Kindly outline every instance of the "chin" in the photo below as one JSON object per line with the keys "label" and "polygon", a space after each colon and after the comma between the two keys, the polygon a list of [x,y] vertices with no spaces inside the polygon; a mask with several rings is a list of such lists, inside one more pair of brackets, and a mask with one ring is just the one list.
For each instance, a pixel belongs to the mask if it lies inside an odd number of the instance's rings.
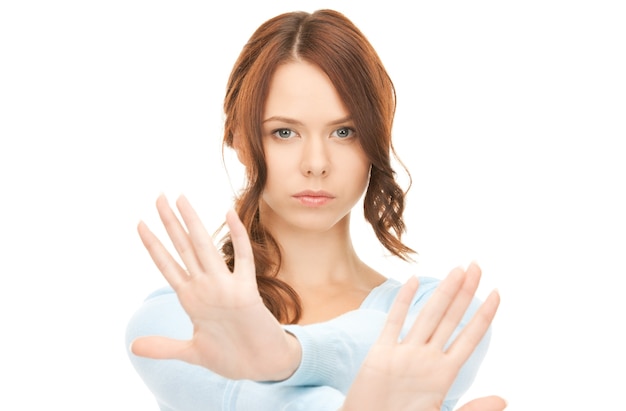
{"label": "chin", "polygon": [[313,209],[298,213],[288,220],[290,224],[303,230],[314,232],[326,232],[343,224],[349,220],[349,212],[345,213],[327,212],[325,210]]}

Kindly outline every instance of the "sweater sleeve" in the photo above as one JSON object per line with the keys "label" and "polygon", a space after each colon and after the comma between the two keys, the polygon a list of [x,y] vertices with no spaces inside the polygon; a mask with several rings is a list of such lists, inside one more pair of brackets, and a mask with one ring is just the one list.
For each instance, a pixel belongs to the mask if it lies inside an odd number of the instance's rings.
{"label": "sweater sleeve", "polygon": [[220,408],[220,410],[237,411],[263,410],[270,411],[336,411],[343,405],[345,394],[329,386],[292,386],[276,384],[267,384],[250,381],[242,381],[236,385],[231,393],[232,399],[229,403],[233,404],[232,408]]}
{"label": "sweater sleeve", "polygon": [[302,346],[302,359],[298,368],[292,376],[286,380],[274,384],[297,386],[324,385],[337,389],[343,393],[347,392],[372,344],[377,340],[386,319],[386,313],[377,310],[361,309],[349,312],[327,322],[304,326],[292,325],[285,326],[285,330],[296,336]]}
{"label": "sweater sleeve", "polygon": [[147,387],[153,394],[161,411],[174,411],[207,409],[212,410],[221,410],[223,393],[229,381],[202,367],[175,360],[157,360],[135,356],[130,350],[130,344],[137,337],[149,335],[162,335],[179,339],[188,339],[192,333],[192,325],[187,315],[179,304],[177,296],[170,288],[166,287],[150,294],[130,319],[127,325],[125,339],[128,355],[131,363]]}
{"label": "sweater sleeve", "polygon": [[[129,350],[131,342],[139,336],[152,335],[162,335],[178,339],[188,339],[192,334],[193,326],[180,304],[176,295],[170,288],[166,287],[150,294],[128,322],[125,339],[128,356],[137,373],[154,396],[160,411],[192,411],[203,410],[218,411],[336,411],[344,401],[345,393],[336,388],[313,382],[325,379],[342,386],[349,386],[349,375],[361,352],[366,352],[367,348],[347,330],[340,330],[343,325],[349,322],[350,315],[336,323],[315,325],[312,330],[298,331],[302,340],[307,342],[303,349],[306,353],[305,360],[296,374],[288,382],[276,383],[264,383],[245,380],[229,380],[203,367],[176,360],[155,360],[136,356]],[[345,370],[341,377],[333,376],[331,370],[323,370],[328,362],[334,362]],[[327,338],[334,339],[329,342],[323,342]],[[372,313],[378,317],[381,313]],[[333,337],[336,332],[340,334]]]}

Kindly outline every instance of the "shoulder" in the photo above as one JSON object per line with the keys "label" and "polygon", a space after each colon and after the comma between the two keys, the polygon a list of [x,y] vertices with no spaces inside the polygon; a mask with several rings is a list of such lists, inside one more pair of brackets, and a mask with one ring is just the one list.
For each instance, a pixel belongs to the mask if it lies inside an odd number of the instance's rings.
{"label": "shoulder", "polygon": [[146,302],[159,297],[164,296],[175,296],[175,293],[173,289],[169,286],[165,286],[150,292],[144,300],[144,302]]}

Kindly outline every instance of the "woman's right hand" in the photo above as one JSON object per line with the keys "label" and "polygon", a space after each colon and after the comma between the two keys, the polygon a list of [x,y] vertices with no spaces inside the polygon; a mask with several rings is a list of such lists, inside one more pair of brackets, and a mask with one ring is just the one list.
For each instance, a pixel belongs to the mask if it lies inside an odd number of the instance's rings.
{"label": "woman's right hand", "polygon": [[[498,292],[494,291],[489,295],[470,321],[448,347],[448,343],[473,298],[482,272],[476,264],[471,264],[466,271],[460,268],[455,269],[440,284],[420,313],[404,338],[399,338],[414,295],[418,288],[418,279],[413,277],[402,287],[390,311],[381,335],[370,351],[346,397],[342,411],[440,411],[446,395],[462,366],[476,348],[487,331],[496,313],[500,301]],[[502,411],[507,405],[501,397],[491,396],[473,400],[462,406],[458,411]]]}
{"label": "woman's right hand", "polygon": [[158,359],[176,359],[203,366],[227,378],[234,379],[249,379],[259,381],[277,381],[289,377],[297,368],[301,359],[301,347],[295,337],[286,332],[264,304],[258,290],[252,248],[245,228],[234,211],[229,211],[226,218],[236,256],[236,263],[233,273],[229,270],[199,218],[185,197],[180,197],[176,204],[187,230],[182,225],[163,195],[157,199],[157,209],[168,234],[186,268],[181,267],[143,222],[139,224],[138,231],[142,241],[157,267],[176,293],[180,302],[193,324],[193,334],[190,340],[182,341],[160,336],[139,337],[132,342],[131,350],[135,355]]}

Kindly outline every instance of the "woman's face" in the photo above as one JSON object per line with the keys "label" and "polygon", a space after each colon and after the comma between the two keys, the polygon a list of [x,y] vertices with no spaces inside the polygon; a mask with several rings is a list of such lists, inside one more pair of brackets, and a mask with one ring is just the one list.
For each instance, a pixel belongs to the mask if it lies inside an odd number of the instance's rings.
{"label": "woman's face", "polygon": [[348,216],[350,211],[363,194],[368,182],[370,163],[358,140],[351,117],[327,75],[316,66],[310,63],[298,61],[285,64],[278,67],[272,79],[264,111],[262,128],[268,175],[262,198],[261,211],[264,225],[272,230],[284,225],[294,228],[317,231],[326,231]]}

